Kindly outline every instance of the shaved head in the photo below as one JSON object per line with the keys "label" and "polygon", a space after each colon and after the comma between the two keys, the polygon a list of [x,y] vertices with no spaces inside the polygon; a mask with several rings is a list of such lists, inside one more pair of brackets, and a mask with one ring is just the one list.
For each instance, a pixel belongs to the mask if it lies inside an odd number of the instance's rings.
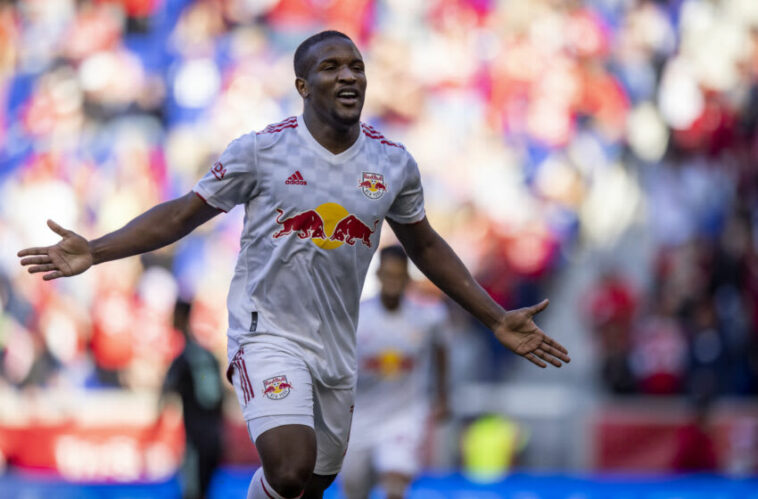
{"label": "shaved head", "polygon": [[322,41],[332,38],[342,38],[353,43],[350,37],[341,32],[334,30],[328,30],[317,33],[311,36],[302,42],[297,48],[294,55],[294,69],[296,77],[301,78],[305,78],[313,61],[307,56],[310,48]]}

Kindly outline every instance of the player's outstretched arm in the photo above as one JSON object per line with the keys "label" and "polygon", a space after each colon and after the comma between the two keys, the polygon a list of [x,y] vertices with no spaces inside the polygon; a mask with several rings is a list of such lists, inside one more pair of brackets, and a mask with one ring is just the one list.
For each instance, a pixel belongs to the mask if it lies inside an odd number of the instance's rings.
{"label": "player's outstretched arm", "polygon": [[540,367],[547,367],[547,362],[559,368],[563,362],[571,362],[566,349],[556,341],[548,336],[535,324],[533,317],[547,307],[548,299],[532,306],[510,311],[506,311],[495,302],[473,278],[453,250],[431,226],[425,217],[422,221],[412,224],[400,224],[387,219],[390,225],[411,259],[422,272],[439,288],[492,330],[499,341],[509,349]]}
{"label": "player's outstretched arm", "polygon": [[209,206],[191,191],[186,195],[158,205],[135,218],[122,228],[97,239],[89,241],[73,231],[65,229],[49,219],[48,226],[63,239],[53,246],[27,248],[18,252],[21,265],[28,266],[28,273],[44,273],[43,279],[48,280],[80,274],[93,265],[155,250],[172,243],[183,237],[200,225],[221,212],[217,209]]}

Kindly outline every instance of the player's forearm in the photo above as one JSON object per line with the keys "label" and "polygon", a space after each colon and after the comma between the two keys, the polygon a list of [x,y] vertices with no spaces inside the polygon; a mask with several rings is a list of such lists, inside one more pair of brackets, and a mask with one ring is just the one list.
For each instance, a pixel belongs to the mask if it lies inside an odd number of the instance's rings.
{"label": "player's forearm", "polygon": [[115,260],[152,251],[168,245],[185,236],[201,223],[191,217],[182,208],[182,197],[158,205],[135,218],[122,228],[89,242],[94,264]]}
{"label": "player's forearm", "polygon": [[419,269],[439,288],[490,329],[494,328],[502,318],[504,311],[473,278],[468,270],[449,245],[435,232],[431,238],[406,248],[409,256]]}

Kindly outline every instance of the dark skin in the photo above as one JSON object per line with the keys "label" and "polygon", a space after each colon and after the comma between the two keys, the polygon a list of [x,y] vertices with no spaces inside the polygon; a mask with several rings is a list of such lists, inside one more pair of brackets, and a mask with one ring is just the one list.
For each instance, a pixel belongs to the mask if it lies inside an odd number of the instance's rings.
{"label": "dark skin", "polygon": [[[540,367],[546,367],[548,363],[560,368],[562,362],[570,362],[565,348],[542,332],[532,318],[547,307],[548,301],[517,310],[505,311],[479,286],[452,250],[424,219],[418,223],[408,224],[389,223],[410,258],[431,281],[492,330],[502,344]],[[97,239],[90,241],[50,220],[47,225],[63,239],[53,246],[27,248],[18,253],[21,265],[27,266],[30,273],[43,273],[44,281],[80,274],[93,265],[155,250],[173,243],[220,213],[191,192],[183,196],[156,206],[135,218],[122,228]],[[335,154],[348,149],[360,134],[360,117],[366,89],[366,78],[360,53],[352,42],[341,38],[329,38],[312,46],[307,54],[309,65],[305,75],[296,79],[296,88],[304,103],[303,117],[308,130],[323,147]],[[275,489],[286,496],[290,488],[305,488],[304,499],[318,499],[336,476],[313,476],[306,482],[303,477],[313,469],[316,453],[316,438],[312,429],[298,425],[286,425],[265,432],[256,442],[266,477],[272,485],[280,483],[283,490]],[[288,458],[289,473],[283,476],[275,464],[283,462],[285,454]],[[298,450],[295,454],[286,454],[288,446]],[[341,94],[349,90],[353,95]]]}
{"label": "dark skin", "polygon": [[[321,145],[334,154],[338,154],[349,148],[357,139],[360,133],[360,117],[363,105],[367,83],[364,63],[360,53],[353,43],[341,38],[330,38],[311,47],[306,56],[308,70],[307,75],[296,79],[296,88],[305,103],[303,115],[303,119],[310,133]],[[355,97],[342,96],[345,91],[355,92]]]}

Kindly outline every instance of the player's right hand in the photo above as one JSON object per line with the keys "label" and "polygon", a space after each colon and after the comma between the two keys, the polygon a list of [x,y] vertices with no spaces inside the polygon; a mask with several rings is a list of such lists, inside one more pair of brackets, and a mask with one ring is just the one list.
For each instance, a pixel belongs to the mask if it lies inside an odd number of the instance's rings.
{"label": "player's right hand", "polygon": [[52,246],[27,248],[18,252],[17,256],[22,257],[20,264],[28,267],[28,273],[46,273],[42,279],[49,280],[76,275],[86,271],[93,263],[93,257],[87,240],[74,232],[63,228],[53,221],[48,219],[47,225],[55,232],[62,237],[61,241]]}

